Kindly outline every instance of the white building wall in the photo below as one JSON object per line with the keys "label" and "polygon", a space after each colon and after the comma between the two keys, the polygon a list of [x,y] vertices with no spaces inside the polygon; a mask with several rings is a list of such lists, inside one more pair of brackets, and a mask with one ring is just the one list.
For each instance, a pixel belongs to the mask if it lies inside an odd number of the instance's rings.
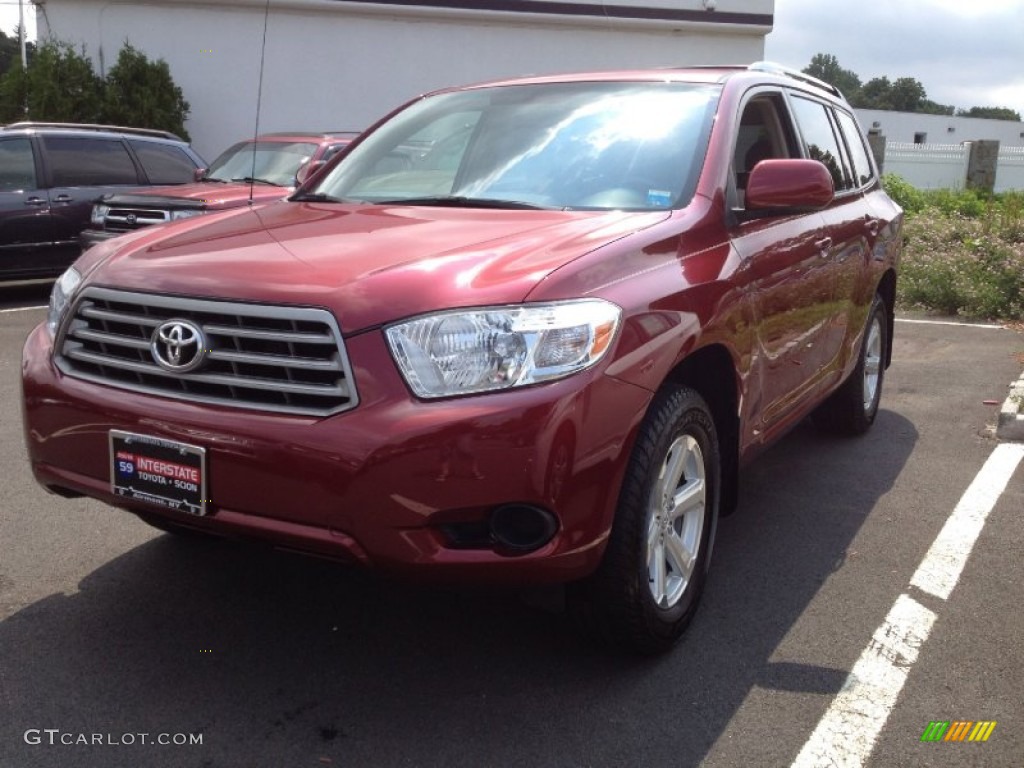
{"label": "white building wall", "polygon": [[[407,99],[435,88],[502,77],[598,69],[688,65],[699,63],[746,63],[763,58],[764,37],[770,30],[775,0],[721,0],[714,11],[705,10],[706,0],[618,0],[611,2],[513,0],[405,5],[400,3],[333,0],[271,0],[267,28],[259,131],[300,130],[360,130]],[[188,128],[197,150],[209,160],[231,143],[254,132],[264,21],[265,0],[224,0],[200,4],[191,0],[48,0],[37,13],[40,34],[84,45],[102,73],[112,65],[125,39],[152,58],[164,58],[192,107]],[[553,14],[544,11],[578,4],[581,12]]]}
{"label": "white building wall", "polygon": [[880,110],[856,109],[856,113],[863,129],[879,131],[890,142],[915,143],[915,134],[925,134],[924,144],[951,144],[969,141],[998,140],[1001,146],[1024,146],[1024,122],[900,112]]}

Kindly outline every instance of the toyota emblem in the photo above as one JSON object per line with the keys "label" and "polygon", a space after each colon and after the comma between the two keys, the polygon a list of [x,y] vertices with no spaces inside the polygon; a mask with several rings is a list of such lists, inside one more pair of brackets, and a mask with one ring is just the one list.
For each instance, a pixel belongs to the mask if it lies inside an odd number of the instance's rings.
{"label": "toyota emblem", "polygon": [[200,327],[191,321],[180,319],[173,319],[158,325],[151,338],[151,353],[156,363],[165,370],[177,373],[184,373],[197,369],[203,361],[207,352],[205,337]]}
{"label": "toyota emblem", "polygon": [[126,223],[130,225],[135,225],[137,221],[137,216],[134,214],[128,214],[125,218]]}

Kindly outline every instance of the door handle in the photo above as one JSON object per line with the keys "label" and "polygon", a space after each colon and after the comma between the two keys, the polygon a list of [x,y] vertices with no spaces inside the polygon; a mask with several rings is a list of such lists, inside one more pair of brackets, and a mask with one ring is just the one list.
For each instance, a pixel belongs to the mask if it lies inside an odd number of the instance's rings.
{"label": "door handle", "polygon": [[829,237],[825,237],[825,238],[815,241],[814,244],[817,249],[822,252],[823,257],[828,255],[833,245],[833,240]]}
{"label": "door handle", "polygon": [[46,199],[41,198],[37,196],[33,196],[26,199],[24,204],[28,206],[33,206],[37,207],[46,205],[47,203]]}
{"label": "door handle", "polygon": [[54,202],[61,203],[68,203],[73,202],[73,198],[66,194],[60,194],[54,198]]}
{"label": "door handle", "polygon": [[876,237],[881,229],[881,221],[877,219],[868,219],[865,224],[865,229],[871,237]]}

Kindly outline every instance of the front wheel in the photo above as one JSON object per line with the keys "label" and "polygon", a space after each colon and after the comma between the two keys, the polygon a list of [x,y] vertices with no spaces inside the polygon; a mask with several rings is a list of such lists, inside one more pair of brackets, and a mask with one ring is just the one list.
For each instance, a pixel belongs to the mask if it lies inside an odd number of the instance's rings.
{"label": "front wheel", "polygon": [[717,516],[720,476],[719,448],[713,416],[701,396],[690,388],[674,385],[658,394],[641,428],[627,471],[603,563],[592,578],[569,589],[569,606],[585,631],[618,646],[644,653],[656,653],[670,649],[692,620],[704,585]]}
{"label": "front wheel", "polygon": [[877,294],[870,309],[857,366],[847,380],[814,413],[814,423],[824,430],[838,434],[857,435],[865,433],[874,422],[879,406],[885,369],[885,356],[888,340],[885,304]]}

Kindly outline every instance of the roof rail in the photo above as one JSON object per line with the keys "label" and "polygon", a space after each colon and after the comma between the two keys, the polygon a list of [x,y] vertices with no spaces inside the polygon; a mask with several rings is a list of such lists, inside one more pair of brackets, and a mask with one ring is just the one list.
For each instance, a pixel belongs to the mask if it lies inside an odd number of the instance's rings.
{"label": "roof rail", "polygon": [[774,62],[766,61],[759,61],[748,65],[747,70],[786,76],[820,88],[840,98],[845,100],[843,95],[837,87],[831,84],[800,71]]}
{"label": "roof rail", "polygon": [[54,128],[61,129],[98,131],[132,134],[183,141],[182,137],[168,131],[133,127],[86,123],[41,122],[33,121],[23,121],[3,126],[4,129]]}

